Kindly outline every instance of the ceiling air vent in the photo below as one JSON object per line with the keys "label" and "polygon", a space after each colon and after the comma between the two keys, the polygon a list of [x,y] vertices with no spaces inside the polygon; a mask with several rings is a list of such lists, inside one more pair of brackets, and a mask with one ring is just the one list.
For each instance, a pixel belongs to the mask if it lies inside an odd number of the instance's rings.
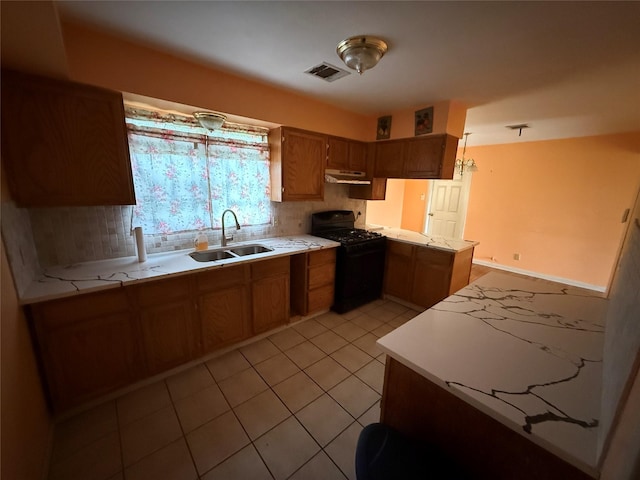
{"label": "ceiling air vent", "polygon": [[325,62],[311,68],[304,72],[314,76],[315,76],[324,80],[328,82],[332,82],[338,79],[350,74],[350,72],[339,68]]}

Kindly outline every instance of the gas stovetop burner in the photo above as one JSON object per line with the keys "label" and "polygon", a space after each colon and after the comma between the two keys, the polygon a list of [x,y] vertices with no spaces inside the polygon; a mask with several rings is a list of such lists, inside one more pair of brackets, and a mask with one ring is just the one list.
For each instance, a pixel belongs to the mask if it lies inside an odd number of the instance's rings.
{"label": "gas stovetop burner", "polygon": [[341,230],[315,233],[316,235],[348,245],[364,242],[382,237],[380,233],[359,229],[344,229],[346,230]]}

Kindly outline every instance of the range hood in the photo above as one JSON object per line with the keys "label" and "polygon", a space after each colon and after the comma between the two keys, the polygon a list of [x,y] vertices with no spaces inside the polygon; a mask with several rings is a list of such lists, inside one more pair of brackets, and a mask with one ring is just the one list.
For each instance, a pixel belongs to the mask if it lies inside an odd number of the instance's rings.
{"label": "range hood", "polygon": [[367,185],[371,183],[369,180],[366,180],[366,173],[361,171],[342,170],[332,169],[325,169],[325,182],[330,183],[348,184],[363,185]]}

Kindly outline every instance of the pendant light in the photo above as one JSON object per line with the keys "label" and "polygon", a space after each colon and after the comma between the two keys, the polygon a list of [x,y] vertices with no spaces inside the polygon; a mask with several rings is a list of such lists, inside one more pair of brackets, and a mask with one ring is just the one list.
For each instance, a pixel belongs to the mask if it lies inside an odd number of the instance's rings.
{"label": "pendant light", "polygon": [[339,56],[348,67],[356,71],[361,75],[367,70],[373,68],[387,51],[387,44],[382,40],[378,38],[370,36],[361,35],[348,38],[339,43],[336,50]]}
{"label": "pendant light", "polygon": [[470,132],[464,132],[465,139],[463,148],[462,159],[456,159],[455,165],[458,169],[460,176],[463,176],[464,171],[473,172],[477,172],[478,168],[474,160],[472,159],[465,159],[464,155],[465,155],[467,143],[468,135],[470,135]]}

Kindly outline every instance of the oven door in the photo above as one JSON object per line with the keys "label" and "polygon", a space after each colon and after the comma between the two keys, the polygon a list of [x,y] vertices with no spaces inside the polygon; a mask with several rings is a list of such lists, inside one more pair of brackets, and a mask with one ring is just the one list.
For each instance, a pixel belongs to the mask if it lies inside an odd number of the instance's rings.
{"label": "oven door", "polygon": [[386,243],[386,239],[382,238],[375,241],[353,246],[346,247],[342,246],[337,249],[336,280],[333,310],[339,313],[343,313],[381,297],[383,284]]}

